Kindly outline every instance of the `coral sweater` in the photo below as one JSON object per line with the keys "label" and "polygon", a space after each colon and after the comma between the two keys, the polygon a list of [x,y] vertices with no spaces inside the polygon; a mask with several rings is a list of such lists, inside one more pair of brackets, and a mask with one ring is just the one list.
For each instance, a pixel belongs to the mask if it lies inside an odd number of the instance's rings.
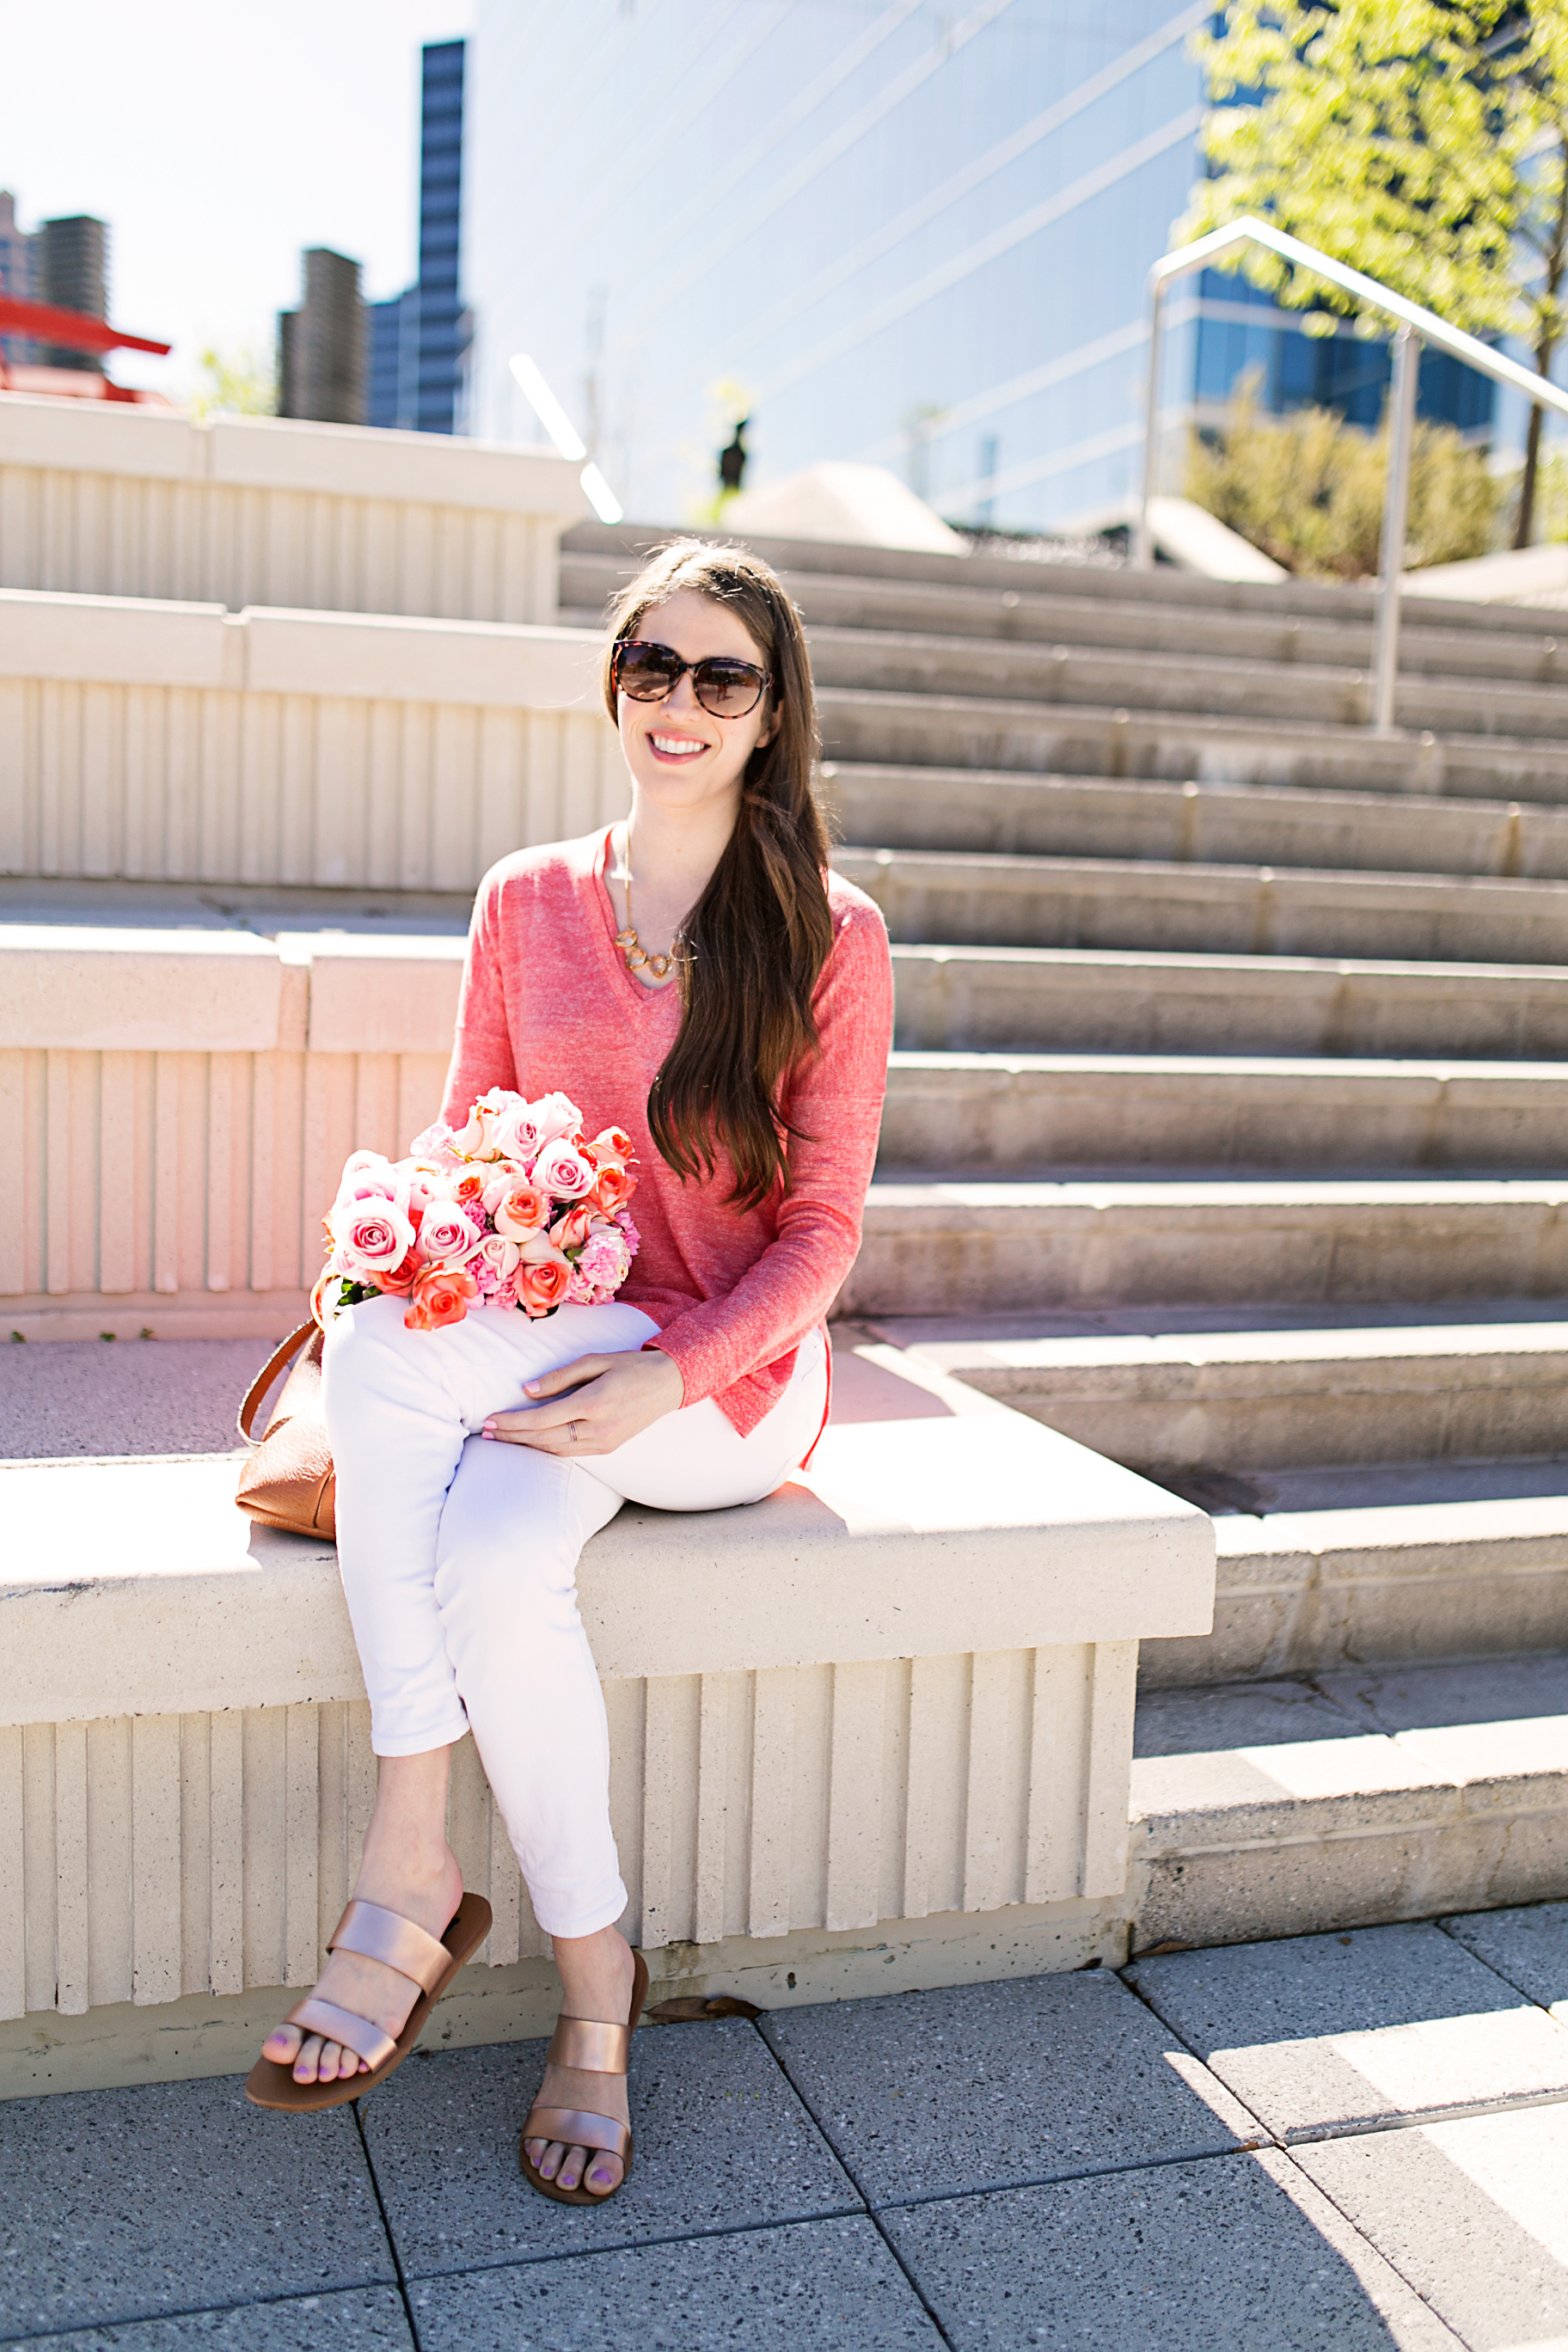
{"label": "coral sweater", "polygon": [[633,1136],[639,1184],[631,1207],[642,1244],[621,1295],[660,1327],[656,1345],[678,1364],[688,1404],[713,1396],[738,1432],[748,1434],[784,1393],[800,1341],[824,1319],[859,1249],[863,1204],[875,1160],[892,1025],[892,976],[885,924],[873,902],[835,874],[828,877],[836,938],[813,999],[822,1049],[801,1064],[787,1089],[790,1183],[749,1212],[727,1203],[733,1164],[721,1153],[711,1181],[682,1182],[653,1146],[646,1108],[651,1083],[675,1041],[679,1021],[679,987],[647,988],[627,971],[614,941],[617,924],[605,878],[609,834],[516,853],[484,877],[476,899],[442,1116],[456,1124],[477,1096],[494,1085],[533,1097],[559,1087],[581,1106],[587,1133],[618,1123]]}

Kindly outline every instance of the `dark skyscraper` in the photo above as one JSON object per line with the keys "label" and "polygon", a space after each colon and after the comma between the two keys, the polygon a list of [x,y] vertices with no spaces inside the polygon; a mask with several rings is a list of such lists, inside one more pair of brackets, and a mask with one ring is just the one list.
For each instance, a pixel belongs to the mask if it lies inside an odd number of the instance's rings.
{"label": "dark skyscraper", "polygon": [[320,247],[304,253],[304,299],[297,310],[279,314],[279,413],[284,416],[355,425],[365,421],[366,389],[365,308],[360,295],[360,263]]}
{"label": "dark skyscraper", "polygon": [[459,295],[460,225],[465,42],[459,40],[427,45],[423,48],[418,278],[405,292],[371,309],[370,424],[450,434],[458,423],[458,396],[469,334]]}
{"label": "dark skyscraper", "polygon": [[[103,319],[108,315],[109,228],[105,221],[83,215],[46,220],[38,230],[35,269],[39,300],[89,317]],[[94,371],[100,366],[99,355],[68,347],[49,349],[47,363],[67,369]]]}

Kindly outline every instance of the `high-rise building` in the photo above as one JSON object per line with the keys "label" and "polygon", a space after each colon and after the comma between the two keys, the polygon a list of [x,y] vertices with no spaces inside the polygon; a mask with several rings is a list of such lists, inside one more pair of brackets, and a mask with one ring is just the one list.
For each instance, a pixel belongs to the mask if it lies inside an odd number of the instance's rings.
{"label": "high-rise building", "polygon": [[356,425],[365,420],[368,336],[359,263],[324,247],[303,253],[304,294],[299,309],[279,314],[279,414],[284,416]]}
{"label": "high-rise building", "polygon": [[[716,456],[745,415],[751,488],[823,457],[890,465],[954,521],[1039,530],[1105,514],[1139,477],[1147,347],[1146,277],[1205,167],[1199,142],[1205,97],[1190,36],[1213,16],[1213,0],[956,0],[848,8],[839,0],[740,0],[718,12],[705,0],[574,0],[571,9],[478,0],[469,87],[465,280],[479,325],[470,371],[472,430],[502,438],[531,430],[507,362],[526,350],[563,402],[631,514],[679,520],[716,490]],[[1240,277],[1214,273],[1175,296],[1162,406],[1174,441],[1258,370],[1267,406],[1324,399],[1361,422],[1375,421],[1388,373],[1387,346],[1343,331],[1320,341]],[[1422,410],[1483,430],[1492,414],[1489,384],[1432,356],[1422,366]]]}
{"label": "high-rise building", "polygon": [[418,278],[401,294],[371,308],[371,383],[368,421],[374,425],[450,434],[462,423],[462,387],[469,330],[460,297],[460,259],[465,42],[458,40],[426,45],[422,55]]}
{"label": "high-rise building", "polygon": [[[36,279],[36,237],[17,226],[14,194],[0,189],[0,292],[26,300],[40,299]],[[0,335],[0,362],[11,365],[31,363],[37,359],[37,346],[27,338],[16,335]]]}
{"label": "high-rise building", "polygon": [[[80,215],[47,219],[37,233],[35,279],[38,300],[92,318],[108,318],[109,254],[110,234],[107,223],[93,216]],[[97,355],[65,346],[48,348],[47,363],[64,368],[95,372],[100,364]]]}

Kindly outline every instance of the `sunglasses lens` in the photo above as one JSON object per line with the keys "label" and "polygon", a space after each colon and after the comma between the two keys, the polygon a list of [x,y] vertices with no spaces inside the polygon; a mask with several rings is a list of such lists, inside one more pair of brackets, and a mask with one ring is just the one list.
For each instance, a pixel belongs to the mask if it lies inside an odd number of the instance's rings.
{"label": "sunglasses lens", "polygon": [[693,674],[693,683],[698,701],[711,715],[726,718],[742,716],[755,706],[763,688],[763,675],[753,665],[721,657],[710,657],[699,663]]}
{"label": "sunglasses lens", "polygon": [[615,679],[619,689],[633,699],[657,700],[670,691],[679,674],[679,659],[667,648],[652,644],[627,642],[618,646]]}

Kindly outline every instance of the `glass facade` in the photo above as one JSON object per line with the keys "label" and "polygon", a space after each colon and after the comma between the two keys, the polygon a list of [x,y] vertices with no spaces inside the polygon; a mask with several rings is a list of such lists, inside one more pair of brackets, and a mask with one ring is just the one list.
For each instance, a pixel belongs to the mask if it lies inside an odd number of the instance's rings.
{"label": "glass facade", "polygon": [[417,280],[401,294],[370,308],[368,424],[449,434],[461,426],[468,325],[459,289],[465,41],[426,44],[422,52],[419,253]]}
{"label": "glass facade", "polygon": [[[499,440],[536,437],[507,363],[527,351],[573,416],[629,514],[654,520],[707,520],[717,490],[717,456],[744,416],[750,487],[828,457],[889,465],[953,522],[1013,530],[1058,529],[1107,519],[1139,478],[1147,328],[1144,280],[1200,173],[1201,77],[1188,47],[1212,8],[1158,0],[478,0],[469,78],[465,275],[478,320],[470,372],[470,430]],[[1374,423],[1388,374],[1386,350],[1347,334],[1311,340],[1240,278],[1211,274],[1176,295],[1162,405],[1169,428],[1226,400],[1239,375],[1257,369],[1268,406],[1324,400]],[[1491,411],[1480,381],[1433,357],[1423,369],[1423,408],[1482,429]]]}

